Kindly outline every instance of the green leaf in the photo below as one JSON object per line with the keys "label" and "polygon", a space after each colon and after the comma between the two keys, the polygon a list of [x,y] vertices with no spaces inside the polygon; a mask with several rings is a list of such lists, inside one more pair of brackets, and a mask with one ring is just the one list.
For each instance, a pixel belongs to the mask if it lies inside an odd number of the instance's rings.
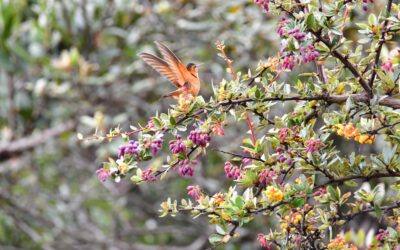
{"label": "green leaf", "polygon": [[215,245],[221,242],[223,238],[223,236],[218,234],[212,234],[209,238],[209,242],[213,245]]}
{"label": "green leaf", "polygon": [[316,28],[316,23],[317,25],[314,14],[312,13],[311,13],[307,16],[306,23],[306,27],[309,29],[314,30],[312,29]]}
{"label": "green leaf", "polygon": [[298,199],[294,199],[291,203],[292,206],[296,208],[298,207],[302,207],[305,203],[306,202],[304,198],[296,198]]}
{"label": "green leaf", "polygon": [[169,119],[171,125],[174,125],[172,126],[176,125],[176,121],[174,117],[171,115]]}

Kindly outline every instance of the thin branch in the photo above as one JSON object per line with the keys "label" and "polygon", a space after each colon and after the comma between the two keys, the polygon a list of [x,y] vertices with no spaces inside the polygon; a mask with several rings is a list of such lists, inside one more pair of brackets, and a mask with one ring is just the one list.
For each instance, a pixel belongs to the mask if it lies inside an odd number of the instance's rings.
{"label": "thin branch", "polygon": [[371,135],[379,133],[380,130],[387,128],[394,128],[395,126],[400,124],[400,120],[399,122],[396,122],[392,124],[388,124],[384,125],[383,126],[373,130],[368,131],[365,133],[371,134],[373,134]]}
{"label": "thin branch", "polygon": [[[381,36],[378,42],[378,45],[375,51],[376,55],[375,56],[374,63],[372,69],[372,74],[370,78],[368,83],[371,89],[373,86],[373,85],[376,75],[376,70],[378,66],[381,52],[382,50],[383,45],[385,42],[385,37],[387,32],[388,34],[389,29],[387,29],[387,26],[390,20],[386,19],[383,24],[383,26]],[[393,0],[388,0],[388,2],[386,8],[386,14],[388,17],[391,11],[392,1]]]}
{"label": "thin branch", "polygon": [[262,76],[266,71],[269,67],[262,67],[264,68],[255,75],[256,76],[251,77],[249,83],[248,81],[247,85],[250,86],[255,82],[255,78],[256,80],[257,78]]}
{"label": "thin branch", "polygon": [[0,159],[6,159],[22,153],[48,141],[48,140],[74,128],[76,124],[72,121],[68,121],[64,123],[57,126],[32,135],[31,136],[22,138],[9,142],[0,143]]}
{"label": "thin branch", "polygon": [[262,162],[266,162],[260,158],[249,156],[242,155],[231,152],[224,151],[216,148],[210,148],[211,150],[226,154],[233,155],[231,156],[239,157],[245,159],[250,159]]}
{"label": "thin branch", "polygon": [[335,178],[327,181],[321,184],[314,187],[314,190],[333,184],[341,184],[347,181],[359,179],[366,180],[366,181],[379,178],[394,177],[400,177],[400,172],[397,172],[393,173],[379,173],[367,176],[362,175],[358,175],[348,176],[340,178]]}
{"label": "thin branch", "polygon": [[[374,212],[376,211],[376,207],[373,207],[366,209],[353,213],[348,214],[331,219],[334,221],[343,220],[347,221],[351,220],[355,217],[366,213]],[[398,202],[396,203],[391,205],[379,207],[380,210],[384,212],[387,212],[394,209],[400,208],[400,202]]]}

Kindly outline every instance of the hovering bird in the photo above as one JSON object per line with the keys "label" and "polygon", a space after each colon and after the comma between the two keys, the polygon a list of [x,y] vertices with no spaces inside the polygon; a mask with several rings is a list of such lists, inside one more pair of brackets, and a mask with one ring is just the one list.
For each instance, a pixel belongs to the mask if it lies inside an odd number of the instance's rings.
{"label": "hovering bird", "polygon": [[185,66],[177,57],[167,46],[160,42],[155,41],[155,43],[162,55],[163,59],[148,53],[143,53],[139,54],[140,58],[150,66],[158,72],[164,76],[174,85],[179,89],[163,95],[163,97],[168,97],[179,98],[180,95],[187,93],[193,96],[197,96],[200,90],[200,83],[197,66],[193,63],[189,63]]}

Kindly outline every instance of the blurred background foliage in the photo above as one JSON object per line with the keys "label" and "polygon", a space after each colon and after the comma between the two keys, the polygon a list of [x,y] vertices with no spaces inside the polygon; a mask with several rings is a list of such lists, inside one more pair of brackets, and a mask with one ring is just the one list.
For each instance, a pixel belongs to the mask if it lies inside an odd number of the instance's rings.
{"label": "blurred background foliage", "polygon": [[[108,157],[117,152],[121,139],[108,143],[78,141],[77,132],[89,136],[97,131],[102,134],[119,125],[126,131],[130,125],[144,124],[148,118],[158,112],[166,112],[171,100],[160,100],[160,95],[173,89],[168,82],[137,58],[137,54],[144,51],[155,53],[154,41],[164,41],[185,62],[203,63],[199,68],[203,83],[202,94],[207,100],[211,93],[211,82],[217,83],[224,77],[229,77],[225,70],[226,65],[218,56],[214,45],[217,40],[225,40],[229,57],[234,59],[234,67],[246,72],[249,67],[255,68],[259,59],[265,59],[280,47],[275,33],[276,20],[271,20],[251,1],[182,0],[168,1],[134,0],[0,0],[0,192],[0,249],[161,249],[201,249],[208,245],[207,237],[213,230],[204,219],[191,220],[190,216],[171,219],[158,219],[159,204],[168,197],[177,198],[185,196],[188,183],[199,185],[211,192],[216,192],[226,184],[223,171],[224,156],[214,154],[201,164],[207,168],[197,168],[196,178],[190,179],[172,177],[162,183],[134,186],[128,179],[119,183],[100,183],[94,173]],[[250,227],[248,232],[242,232],[241,247],[253,248],[256,235]],[[240,143],[239,128],[232,128],[225,140],[214,144]]]}
{"label": "blurred background foliage", "polygon": [[[175,199],[186,196],[186,186],[198,185],[212,194],[229,185],[223,173],[224,155],[212,153],[198,165],[194,178],[183,178],[173,173],[166,181],[135,186],[127,179],[118,183],[98,181],[94,173],[109,156],[115,155],[122,140],[118,139],[110,143],[94,141],[83,142],[77,139],[77,132],[89,136],[96,132],[103,134],[118,126],[127,131],[130,125],[144,124],[157,112],[166,112],[172,100],[160,100],[161,95],[174,89],[167,81],[138,59],[137,53],[144,52],[156,53],[153,41],[164,41],[185,63],[192,62],[200,64],[201,93],[207,101],[211,93],[211,84],[230,77],[224,61],[218,57],[215,42],[223,39],[229,57],[233,59],[235,69],[247,73],[248,68],[255,69],[259,60],[277,53],[281,47],[275,31],[279,19],[265,14],[252,0],[69,0],[0,0],[0,249],[203,249],[209,246],[207,237],[215,230],[204,218],[192,220],[190,216],[158,219],[159,204],[168,197]],[[240,231],[241,237],[222,249],[255,249],[257,233],[266,229],[265,225],[274,223],[261,217]],[[245,123],[228,128],[224,137],[213,141],[212,146],[236,153],[248,127]],[[347,36],[357,39],[357,32],[349,26]],[[341,146],[353,150],[353,142]],[[161,162],[164,158],[160,156],[156,161]],[[364,147],[361,152],[372,149]]]}

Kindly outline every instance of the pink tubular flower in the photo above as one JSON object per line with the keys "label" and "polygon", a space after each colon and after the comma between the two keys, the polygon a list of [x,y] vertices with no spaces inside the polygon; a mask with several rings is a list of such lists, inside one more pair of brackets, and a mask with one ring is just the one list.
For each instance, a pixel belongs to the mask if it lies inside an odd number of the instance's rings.
{"label": "pink tubular flower", "polygon": [[305,143],[306,145],[306,153],[312,153],[316,151],[317,151],[324,146],[324,143],[319,139],[312,139],[310,140]]}
{"label": "pink tubular flower", "polygon": [[270,244],[268,243],[264,234],[259,233],[257,236],[257,240],[260,244],[261,247],[268,249],[270,249]]}
{"label": "pink tubular flower", "polygon": [[389,71],[394,72],[394,69],[392,68],[393,64],[389,61],[385,61],[387,62],[382,63],[381,67],[384,71],[389,72]]}
{"label": "pink tubular flower", "polygon": [[197,185],[195,186],[189,186],[187,187],[188,195],[194,197],[195,200],[199,200],[202,195],[203,197],[203,195],[199,186]]}
{"label": "pink tubular flower", "polygon": [[111,174],[109,170],[108,169],[100,168],[102,169],[98,169],[96,172],[96,174],[98,178],[101,182],[105,182],[107,179]]}

